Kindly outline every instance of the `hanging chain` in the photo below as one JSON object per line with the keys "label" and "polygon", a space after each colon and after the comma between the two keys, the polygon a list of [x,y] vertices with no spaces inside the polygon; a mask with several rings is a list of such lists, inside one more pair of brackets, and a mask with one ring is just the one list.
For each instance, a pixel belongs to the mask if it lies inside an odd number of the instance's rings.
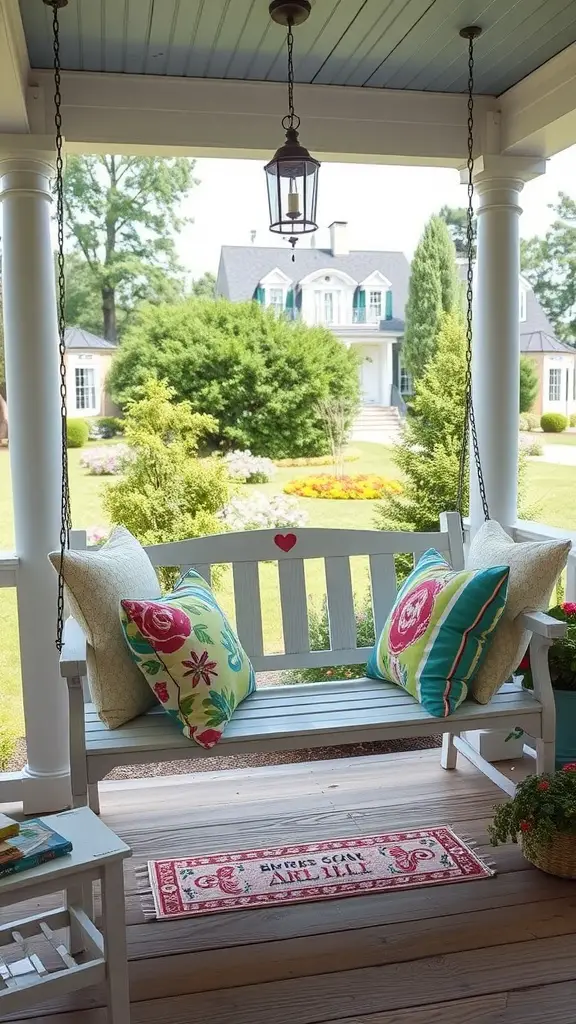
{"label": "hanging chain", "polygon": [[58,0],[53,0],[52,6],[53,20],[54,116],[56,156],[56,177],[55,181],[57,236],[57,310],[59,349],[60,385],[61,447],[61,476],[62,482],[61,497],[60,552],[58,580],[57,623],[56,646],[61,652],[64,623],[64,588],[63,565],[66,551],[69,547],[69,535],[71,527],[71,512],[68,467],[67,438],[67,401],[65,333],[66,325],[65,261],[64,252],[64,218],[63,147],[61,105],[61,69],[58,9],[60,5]]}
{"label": "hanging chain", "polygon": [[481,462],[475,414],[472,395],[472,359],[473,311],[474,243],[474,211],[473,206],[474,188],[474,39],[479,33],[470,30],[468,34],[468,70],[467,169],[468,173],[467,192],[468,199],[466,229],[467,270],[466,277],[466,361],[464,418],[459,470],[457,500],[457,510],[462,516],[468,459],[468,453],[470,436],[484,518],[488,521],[490,517]]}
{"label": "hanging chain", "polygon": [[287,43],[288,69],[288,103],[290,124],[290,128],[294,127],[295,112],[294,107],[294,77],[293,56],[294,38],[292,28],[292,21],[288,20]]}

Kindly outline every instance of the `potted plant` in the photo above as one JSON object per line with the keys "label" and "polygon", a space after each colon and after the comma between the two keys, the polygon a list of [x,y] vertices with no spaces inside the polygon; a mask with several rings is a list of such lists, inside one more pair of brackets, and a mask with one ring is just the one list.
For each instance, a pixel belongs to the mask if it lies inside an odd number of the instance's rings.
{"label": "potted plant", "polygon": [[[554,692],[557,716],[556,733],[556,767],[576,761],[576,603],[564,603],[549,610],[548,615],[566,623],[567,628],[565,636],[554,641],[549,651],[548,660],[551,681]],[[518,669],[518,674],[524,676],[523,685],[531,689],[532,683],[529,654],[527,652]]]}
{"label": "potted plant", "polygon": [[530,776],[520,783],[513,798],[496,807],[493,821],[488,830],[491,843],[495,846],[510,841],[516,843],[521,835],[523,854],[528,861],[545,872],[565,878],[576,878],[576,763],[566,765],[555,773]]}

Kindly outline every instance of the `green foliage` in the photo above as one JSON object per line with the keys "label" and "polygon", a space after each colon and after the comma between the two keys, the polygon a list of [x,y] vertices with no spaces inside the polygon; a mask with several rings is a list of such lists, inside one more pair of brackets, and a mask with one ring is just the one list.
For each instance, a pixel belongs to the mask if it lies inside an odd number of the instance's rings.
{"label": "green foliage", "polygon": [[185,224],[178,212],[182,200],[195,183],[193,176],[193,162],[185,158],[171,159],[144,157],[98,156],[68,156],[65,172],[65,194],[66,220],[73,247],[73,259],[68,306],[69,321],[89,328],[115,342],[140,302],[175,301],[183,292],[182,273],[177,261],[173,235]]}
{"label": "green foliage", "polygon": [[[567,627],[565,636],[554,640],[548,652],[548,662],[553,690],[576,692],[576,604],[564,602],[549,610],[547,614],[560,621],[565,622]],[[529,689],[533,688],[529,651],[520,666],[519,673],[523,673],[523,685]]]}
{"label": "green foliage", "polygon": [[519,430],[526,432],[536,431],[540,426],[540,418],[537,414],[521,413],[519,420]]}
{"label": "green foliage", "polygon": [[[360,678],[365,675],[366,663],[358,665],[352,665],[298,669],[285,673],[282,677],[282,682],[291,684],[298,683],[307,683]],[[325,599],[320,609],[313,606],[309,612],[310,650],[330,650],[328,607]],[[356,613],[356,646],[361,647],[372,647],[375,643],[375,634],[373,616],[369,592],[360,601],[359,609]]]}
{"label": "green foliage", "polygon": [[[220,532],[223,526],[215,516],[229,499],[229,482],[225,466],[221,460],[197,458],[198,446],[207,433],[214,431],[215,424],[211,417],[194,413],[188,402],[173,403],[174,391],[164,382],[148,378],[128,405],[125,426],[125,439],[134,454],[122,479],[108,485],[104,492],[103,505],[112,523],[125,525],[143,545],[180,540]],[[174,582],[178,571],[164,569],[161,573],[162,581],[167,587]]]}
{"label": "green foliage", "polygon": [[124,433],[124,429],[125,425],[123,420],[117,417],[97,417],[92,421],[93,425],[97,428],[101,437],[105,439],[110,439],[115,437]]}
{"label": "green foliage", "polygon": [[521,449],[525,456],[538,457],[543,456],[544,452],[544,448],[542,444],[539,440],[535,439],[522,444]]}
{"label": "green foliage", "polygon": [[550,204],[550,208],[555,212],[556,218],[544,238],[535,237],[521,242],[521,255],[522,269],[553,325],[557,335],[572,344],[576,338],[576,262],[573,255],[576,250],[576,201],[564,192],[559,192],[556,204]]}
{"label": "green foliage", "polygon": [[80,448],[84,446],[88,440],[89,434],[89,428],[88,423],[83,419],[77,418],[67,419],[67,443],[69,448]]}
{"label": "green foliage", "polygon": [[496,807],[493,821],[488,830],[491,842],[493,846],[510,841],[517,844],[518,834],[522,835],[524,845],[529,847],[534,845],[549,844],[554,840],[556,833],[576,835],[576,765],[570,764],[555,773],[529,776],[519,784],[514,798]]}
{"label": "green foliage", "polygon": [[520,361],[520,392],[519,409],[520,413],[528,413],[532,407],[537,396],[539,387],[539,379],[536,367],[533,360],[525,356],[521,356]]}
{"label": "green foliage", "polygon": [[413,257],[410,276],[408,300],[405,313],[406,327],[402,351],[403,363],[416,381],[424,372],[427,364],[436,351],[437,339],[443,313],[455,312],[461,305],[462,288],[455,261],[455,249],[445,222],[440,216],[432,216],[428,222]]}
{"label": "green foliage", "polygon": [[570,416],[569,423],[570,427],[572,427],[572,428],[576,427],[576,414],[571,414]]}
{"label": "green foliage", "polygon": [[[441,320],[436,352],[430,361],[423,376],[416,383],[412,405],[413,415],[406,420],[403,440],[394,447],[394,462],[401,471],[404,481],[404,494],[387,497],[379,505],[377,513],[377,528],[388,530],[428,531],[437,529],[440,512],[456,508],[458,473],[464,418],[466,339],[462,314],[444,313]],[[466,478],[465,511],[468,505],[468,483]]]}
{"label": "green foliage", "polygon": [[[444,205],[439,212],[439,217],[443,219],[447,226],[454,244],[457,256],[464,259],[468,255],[467,244],[467,210],[464,208],[454,208]],[[475,259],[476,253],[477,222],[475,217],[473,220],[473,236],[474,240],[473,249],[473,255]]]}
{"label": "green foliage", "polygon": [[200,278],[193,281],[192,286],[192,296],[198,298],[214,299],[216,296],[216,278],[214,274],[208,271]]}
{"label": "green foliage", "polygon": [[6,770],[8,764],[14,753],[17,738],[13,730],[13,726],[12,722],[0,721],[0,771]]}
{"label": "green foliage", "polygon": [[568,419],[564,414],[557,412],[550,412],[542,415],[540,419],[540,425],[543,432],[548,433],[560,433],[567,429],[568,423]]}
{"label": "green foliage", "polygon": [[107,379],[114,400],[123,408],[134,394],[134,388],[150,374],[169,381],[178,400],[188,400],[195,411],[210,413],[219,421],[209,437],[212,444],[222,449],[250,449],[252,453],[278,459],[320,455],[328,449],[318,404],[324,398],[340,398],[346,401],[351,421],[359,400],[358,359],[354,351],[345,347],[328,329],[287,321],[253,302],[233,303],[223,299],[212,301],[193,299],[175,306],[143,307],[116,356]]}

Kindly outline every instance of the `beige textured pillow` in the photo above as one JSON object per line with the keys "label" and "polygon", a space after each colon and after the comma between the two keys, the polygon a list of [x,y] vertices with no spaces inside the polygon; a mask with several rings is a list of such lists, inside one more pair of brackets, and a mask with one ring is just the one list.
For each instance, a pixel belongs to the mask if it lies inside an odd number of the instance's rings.
{"label": "beige textured pillow", "polygon": [[[159,599],[161,591],[155,571],[146,553],[138,541],[123,527],[115,527],[107,543],[95,551],[68,551],[64,560],[64,576],[70,609],[84,631],[87,641],[88,678],[92,699],[102,721],[112,730],[147,711],[157,702],[141,672],[132,659],[123,637],[119,612],[121,599]],[[55,551],[48,556],[58,572],[60,553]]]}
{"label": "beige textured pillow", "polygon": [[471,686],[471,694],[480,704],[487,704],[495,693],[517,668],[528,646],[530,635],[518,622],[518,616],[529,610],[547,611],[554,586],[566,563],[571,545],[570,541],[514,542],[496,521],[488,521],[479,530],[472,541],[467,560],[467,568],[480,569],[502,565],[510,566],[507,601],[505,608],[481,667]]}

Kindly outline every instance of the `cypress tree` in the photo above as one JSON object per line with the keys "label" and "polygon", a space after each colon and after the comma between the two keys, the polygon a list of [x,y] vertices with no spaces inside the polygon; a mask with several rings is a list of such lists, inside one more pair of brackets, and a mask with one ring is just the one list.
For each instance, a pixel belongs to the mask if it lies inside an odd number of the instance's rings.
{"label": "cypress tree", "polygon": [[409,286],[409,294],[406,309],[406,326],[402,352],[403,363],[416,381],[421,376],[436,349],[437,337],[442,314],[454,312],[461,304],[462,286],[457,272],[455,248],[445,221],[435,214],[428,222],[413,257]]}

